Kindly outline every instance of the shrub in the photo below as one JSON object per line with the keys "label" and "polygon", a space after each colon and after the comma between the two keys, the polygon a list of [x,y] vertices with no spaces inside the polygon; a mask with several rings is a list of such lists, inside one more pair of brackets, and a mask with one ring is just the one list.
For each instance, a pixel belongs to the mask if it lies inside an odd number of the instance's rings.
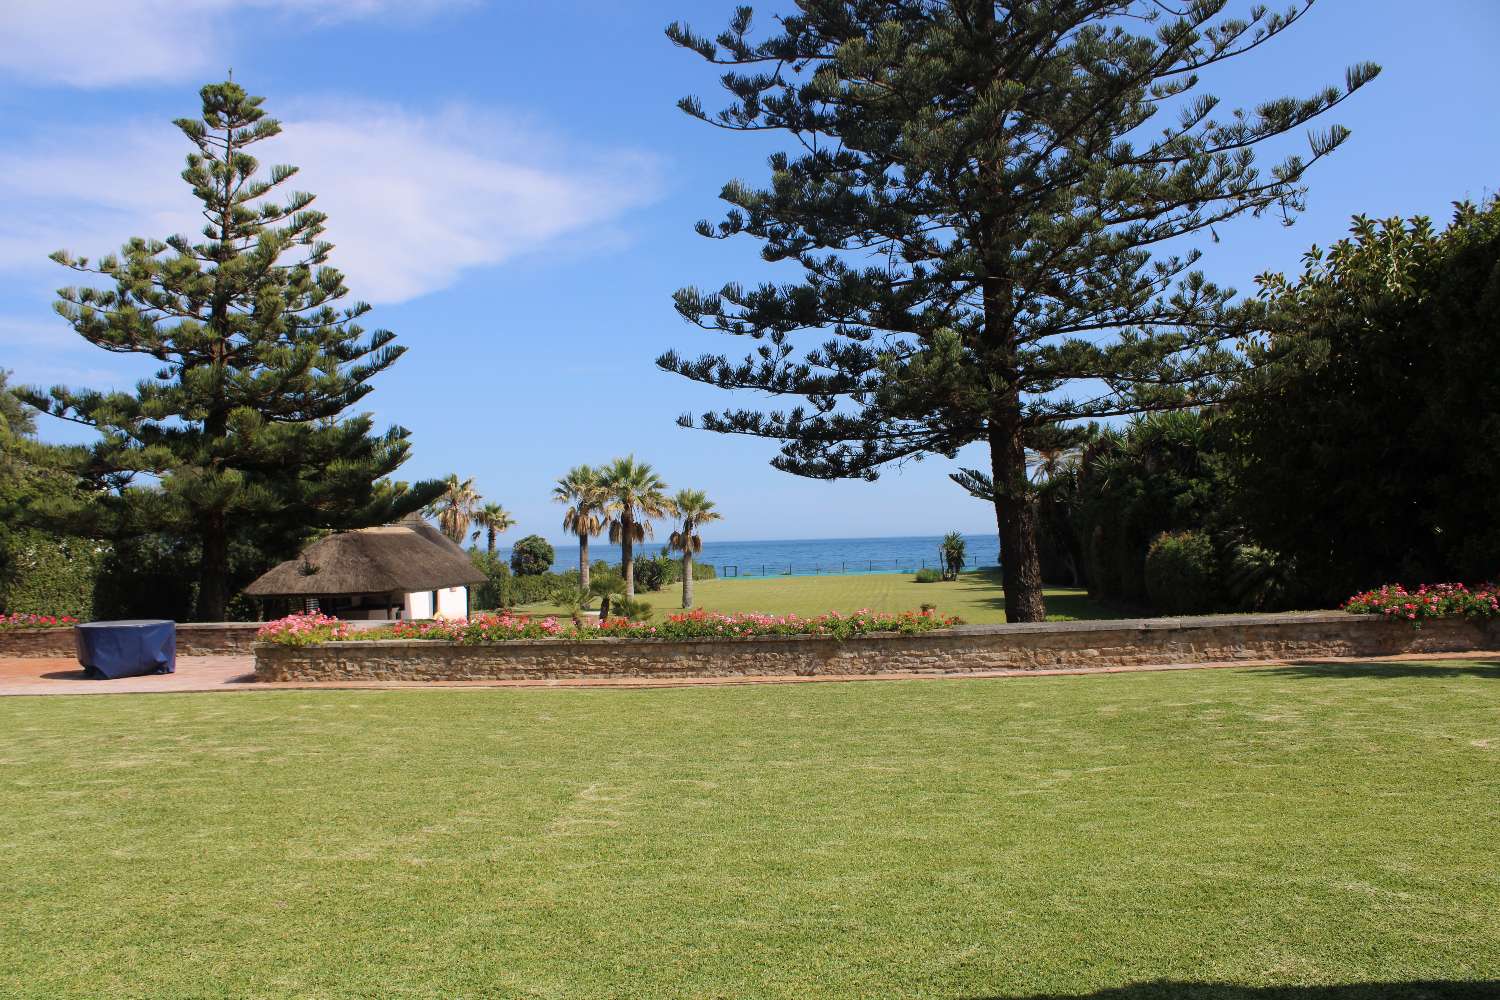
{"label": "shrub", "polygon": [[1297,590],[1294,571],[1294,562],[1269,549],[1253,544],[1236,545],[1230,556],[1225,578],[1225,588],[1235,609],[1243,611],[1263,611],[1284,609],[1293,606]]}
{"label": "shrub", "polygon": [[1464,584],[1447,583],[1420,586],[1415,592],[1409,592],[1397,583],[1353,596],[1344,603],[1343,610],[1357,614],[1378,614],[1389,618],[1409,621],[1419,626],[1423,620],[1463,617],[1474,620],[1500,618],[1500,586],[1492,584],[1470,590]]}
{"label": "shrub", "polygon": [[510,570],[505,561],[496,554],[479,549],[472,549],[469,554],[472,564],[486,576],[486,581],[471,588],[470,605],[473,610],[492,610],[505,606],[509,594]]}
{"label": "shrub", "polygon": [[613,598],[610,607],[611,615],[633,622],[647,622],[654,616],[654,609],[649,602],[639,599],[631,599],[621,596]]}
{"label": "shrub", "polygon": [[915,573],[914,581],[918,583],[929,583],[938,582],[944,579],[943,575],[939,570],[929,567],[923,567]]}
{"label": "shrub", "polygon": [[512,571],[516,577],[538,576],[549,572],[555,560],[555,551],[552,545],[539,535],[531,535],[518,540],[513,547],[510,562]]}
{"label": "shrub", "polygon": [[1168,614],[1196,614],[1212,610],[1219,602],[1220,584],[1217,553],[1210,538],[1201,531],[1163,532],[1152,542],[1146,557],[1145,574],[1148,597],[1157,609]]}
{"label": "shrub", "polygon": [[83,619],[93,618],[94,612],[94,591],[108,551],[108,546],[91,540],[74,537],[54,537],[39,531],[27,530],[10,535],[4,556],[7,571],[0,592],[0,608],[8,612],[47,615],[69,615]]}
{"label": "shrub", "polygon": [[680,582],[680,565],[665,555],[661,554],[655,556],[636,556],[633,561],[635,587],[637,591],[657,592],[670,582]]}

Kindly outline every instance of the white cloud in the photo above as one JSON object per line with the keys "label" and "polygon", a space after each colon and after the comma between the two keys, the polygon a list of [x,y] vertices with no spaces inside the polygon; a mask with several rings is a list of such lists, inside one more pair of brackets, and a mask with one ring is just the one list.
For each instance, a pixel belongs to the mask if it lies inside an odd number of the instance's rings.
{"label": "white cloud", "polygon": [[[517,122],[460,108],[427,116],[389,105],[323,104],[288,117],[282,135],[255,147],[263,166],[284,162],[299,165],[300,173],[284,187],[316,193],[316,206],[330,216],[328,237],[337,245],[332,262],[346,273],[354,295],[375,302],[403,301],[448,286],[466,269],[493,265],[567,241],[571,245],[609,228],[623,214],[655,197],[657,165],[647,154],[626,150],[595,152],[578,149]],[[127,237],[195,233],[202,223],[189,189],[178,177],[187,143],[171,125],[139,124],[58,133],[0,152],[0,270],[48,269],[48,281],[66,277],[44,258],[56,248],[94,257],[115,250]],[[75,139],[86,132],[90,142],[82,150]]]}
{"label": "white cloud", "polygon": [[322,25],[378,16],[418,17],[446,8],[469,6],[474,0],[66,0],[5,0],[0,6],[0,70],[24,81],[94,88],[123,83],[193,79],[207,71],[220,72],[231,63],[236,50],[233,39],[244,32],[232,31],[236,14],[251,9],[274,16],[290,25]]}

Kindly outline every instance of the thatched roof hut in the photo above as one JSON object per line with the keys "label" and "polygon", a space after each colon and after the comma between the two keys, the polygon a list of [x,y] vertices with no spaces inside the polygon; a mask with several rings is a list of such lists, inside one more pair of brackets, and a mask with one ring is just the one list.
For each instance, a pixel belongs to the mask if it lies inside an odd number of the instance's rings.
{"label": "thatched roof hut", "polygon": [[280,597],[317,598],[352,595],[393,595],[475,585],[487,580],[461,548],[423,520],[410,519],[395,525],[368,528],[332,534],[310,545],[302,554],[271,569],[244,589],[247,595],[260,598]]}

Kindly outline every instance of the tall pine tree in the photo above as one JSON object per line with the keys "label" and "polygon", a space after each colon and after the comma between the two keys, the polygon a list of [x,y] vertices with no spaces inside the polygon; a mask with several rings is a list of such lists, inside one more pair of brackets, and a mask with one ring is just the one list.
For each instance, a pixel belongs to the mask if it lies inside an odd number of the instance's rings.
{"label": "tall pine tree", "polygon": [[279,202],[268,197],[296,174],[296,167],[275,165],[263,179],[249,148],[278,134],[280,126],[236,83],[226,82],[202,88],[202,117],[174,122],[194,147],[182,176],[202,205],[202,238],[132,239],[119,253],[91,262],[60,250],[52,258],[69,268],[108,279],[98,285],[61,289],[56,309],[85,339],[109,351],[148,355],[163,366],[133,393],[29,388],[22,396],[54,416],[96,428],[101,436],[88,461],[91,474],[156,477],[161,485],[125,491],[121,499],[134,502],[128,530],[158,530],[197,540],[202,549],[196,618],[223,619],[231,589],[230,547],[251,545],[268,559],[286,556],[316,528],[347,528],[385,522],[419,509],[441,492],[440,482],[409,487],[385,479],[408,458],[408,432],[398,426],[376,436],[369,414],[345,416],[373,387],[368,382],[403,353],[386,329],[366,334],[357,322],[370,308],[364,303],[335,307],[347,293],[341,273],[327,264],[332,245],[322,239],[326,216],[311,208],[314,195],[295,191]]}
{"label": "tall pine tree", "polygon": [[[1195,0],[1175,6],[1146,0],[800,0],[767,38],[751,39],[751,9],[740,7],[728,29],[712,40],[676,23],[668,37],[719,66],[731,104],[712,115],[693,97],[680,103],[688,114],[727,130],[782,132],[794,148],[771,156],[768,188],[731,181],[721,194],[732,207],[721,224],[699,223],[700,234],[721,240],[745,233],[764,242],[763,259],[800,265],[800,281],[677,292],[677,311],[701,327],[757,341],[741,362],[714,353],[690,360],[668,351],[657,364],[700,382],[793,398],[786,410],[733,409],[701,416],[703,428],[781,440],[776,467],[807,477],[875,479],[883,465],[983,442],[989,448],[1008,620],[1035,621],[1044,616],[1027,446],[1063,447],[1086,421],[1205,403],[1218,397],[1238,362],[1229,342],[1253,326],[1254,310],[1196,272],[1191,238],[1237,216],[1279,209],[1287,220],[1301,207],[1306,170],[1348,137],[1341,126],[1309,134],[1311,151],[1260,171],[1253,148],[1311,122],[1377,75],[1371,63],[1349,68],[1343,86],[1223,114],[1212,96],[1196,94],[1200,72],[1260,47],[1302,17],[1313,0],[1280,15],[1255,6],[1244,19],[1224,16],[1228,0]],[[811,331],[828,339],[803,350],[793,340]]]}

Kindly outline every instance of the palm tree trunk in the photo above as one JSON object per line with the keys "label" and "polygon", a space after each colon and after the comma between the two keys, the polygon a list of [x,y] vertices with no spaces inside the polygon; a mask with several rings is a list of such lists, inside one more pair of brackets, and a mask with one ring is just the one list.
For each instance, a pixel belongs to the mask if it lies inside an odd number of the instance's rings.
{"label": "palm tree trunk", "polygon": [[580,542],[580,586],[582,590],[587,591],[590,585],[589,538],[587,532],[580,532],[578,537]]}
{"label": "palm tree trunk", "polygon": [[621,514],[622,577],[624,581],[625,597],[630,600],[634,600],[633,543],[633,512],[627,507]]}
{"label": "palm tree trunk", "polygon": [[682,608],[691,609],[693,605],[693,567],[691,551],[684,551],[682,559]]}
{"label": "palm tree trunk", "polygon": [[487,530],[487,536],[488,554],[492,556],[494,555],[496,547],[497,533],[495,528],[492,524]]}

